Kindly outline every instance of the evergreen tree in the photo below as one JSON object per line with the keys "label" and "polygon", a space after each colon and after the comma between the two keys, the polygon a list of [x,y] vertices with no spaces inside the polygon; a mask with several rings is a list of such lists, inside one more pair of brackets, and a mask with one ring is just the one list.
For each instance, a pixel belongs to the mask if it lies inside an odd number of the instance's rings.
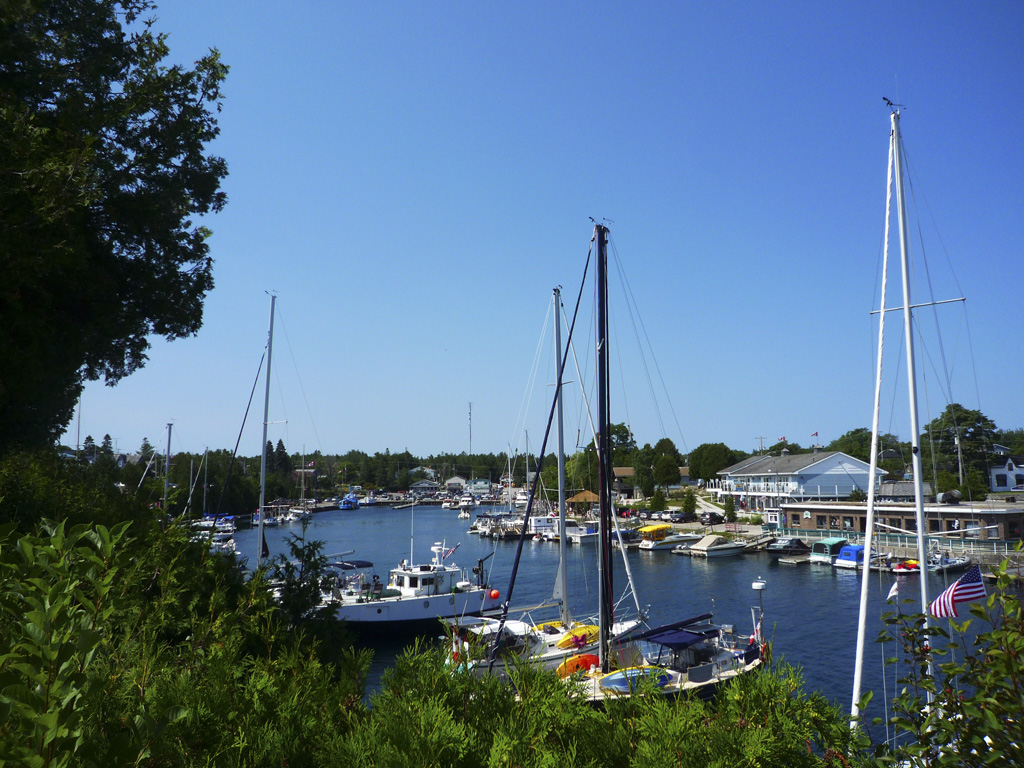
{"label": "evergreen tree", "polygon": [[214,50],[190,68],[162,64],[169,52],[166,39],[141,17],[153,9],[149,0],[39,0],[2,4],[0,119],[5,128],[0,159],[0,259],[4,276],[0,290],[0,453],[11,447],[51,445],[69,421],[84,381],[102,378],[112,385],[145,364],[151,335],[173,339],[191,336],[201,327],[204,296],[214,286],[207,229],[195,221],[225,205],[226,197],[219,187],[227,167],[222,159],[205,154],[205,146],[216,137],[221,83],[228,70]]}

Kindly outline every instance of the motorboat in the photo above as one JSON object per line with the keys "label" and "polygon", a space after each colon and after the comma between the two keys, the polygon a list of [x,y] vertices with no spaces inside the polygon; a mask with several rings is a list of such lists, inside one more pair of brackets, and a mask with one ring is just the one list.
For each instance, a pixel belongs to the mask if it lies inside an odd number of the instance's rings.
{"label": "motorboat", "polygon": [[949,552],[941,553],[933,551],[929,556],[926,566],[927,570],[933,572],[955,573],[967,570],[972,563],[972,559],[966,555],[962,555],[955,557],[951,557]]}
{"label": "motorboat", "polygon": [[742,542],[731,540],[716,534],[711,534],[703,537],[689,548],[689,553],[693,556],[710,558],[732,556],[740,554],[746,549],[746,545]]}
{"label": "motorboat", "polygon": [[476,507],[478,502],[472,493],[466,492],[461,495],[457,505],[460,510],[468,510]]}
{"label": "motorboat", "polygon": [[835,561],[843,547],[850,543],[844,538],[832,537],[813,542],[811,546],[810,558],[810,562],[832,565]]}
{"label": "motorboat", "polygon": [[667,523],[657,523],[643,526],[637,530],[641,537],[639,547],[640,551],[655,551],[660,550],[669,551],[679,544],[696,542],[704,536],[698,533],[674,533],[672,525]]}
{"label": "motorboat", "polygon": [[790,557],[808,555],[811,551],[811,546],[798,537],[784,537],[778,539],[767,546],[765,550],[769,556],[773,558],[784,557]]}
{"label": "motorboat", "polygon": [[354,492],[349,492],[343,497],[339,503],[339,509],[348,511],[358,509],[360,505],[360,501]]}
{"label": "motorboat", "polygon": [[852,569],[863,569],[865,558],[865,546],[860,544],[852,545],[849,544],[841,548],[833,564],[835,568]]}

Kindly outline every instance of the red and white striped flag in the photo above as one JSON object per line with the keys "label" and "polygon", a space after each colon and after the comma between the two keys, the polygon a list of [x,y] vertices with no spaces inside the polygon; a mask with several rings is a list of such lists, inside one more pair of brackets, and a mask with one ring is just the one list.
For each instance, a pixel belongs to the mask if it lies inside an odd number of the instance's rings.
{"label": "red and white striped flag", "polygon": [[929,612],[935,617],[958,617],[957,604],[985,598],[986,593],[979,567],[975,564],[964,575],[942,593],[929,607]]}

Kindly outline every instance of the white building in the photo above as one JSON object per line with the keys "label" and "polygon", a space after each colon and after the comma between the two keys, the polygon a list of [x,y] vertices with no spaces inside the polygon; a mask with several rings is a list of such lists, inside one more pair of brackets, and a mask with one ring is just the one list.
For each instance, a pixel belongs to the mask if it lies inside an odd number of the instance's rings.
{"label": "white building", "polygon": [[[867,463],[841,452],[816,452],[805,454],[791,454],[784,448],[781,455],[756,455],[717,472],[718,478],[708,488],[721,500],[727,496],[733,496],[738,509],[765,515],[765,523],[780,524],[781,503],[811,500],[845,500],[856,490],[867,494],[871,466]],[[876,484],[886,474],[884,470],[876,469]]]}

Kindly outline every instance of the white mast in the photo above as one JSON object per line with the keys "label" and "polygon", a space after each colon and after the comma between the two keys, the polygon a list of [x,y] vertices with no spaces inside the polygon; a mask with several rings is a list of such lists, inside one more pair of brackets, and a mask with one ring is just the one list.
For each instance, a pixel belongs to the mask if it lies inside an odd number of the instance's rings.
{"label": "white mast", "polygon": [[[906,226],[906,205],[904,191],[901,146],[899,127],[899,111],[892,111],[892,134],[900,241],[903,288],[903,309],[908,379],[911,438],[911,454],[915,500],[915,512],[918,553],[918,560],[922,569],[920,583],[921,610],[924,615],[924,630],[929,628],[927,585],[925,566],[927,554],[925,542],[922,473],[920,451],[920,431],[918,419],[915,360],[913,338],[913,321],[910,292],[909,249]],[[927,673],[931,674],[931,664],[929,660]],[[928,702],[932,699],[929,693]]]}
{"label": "white mast", "polygon": [[859,712],[859,701],[861,694],[864,646],[866,631],[866,616],[871,553],[873,547],[874,525],[874,511],[876,495],[876,480],[878,456],[880,397],[884,340],[885,312],[887,289],[888,257],[894,150],[891,137],[888,162],[884,249],[883,259],[877,358],[870,455],[869,480],[867,502],[865,544],[865,571],[861,582],[853,691],[851,710],[851,727],[855,726]]}
{"label": "white mast", "polygon": [[269,416],[269,403],[271,376],[271,368],[273,333],[276,296],[272,294],[267,349],[267,357],[265,395],[261,457],[260,491],[259,498],[259,517],[257,543],[257,564],[262,565],[265,544],[264,535],[266,473],[267,465],[267,436]]}
{"label": "white mast", "polygon": [[565,466],[563,416],[562,387],[562,376],[563,366],[561,344],[560,288],[555,288],[553,292],[555,335],[555,362],[557,379],[556,385],[558,459],[558,499],[559,521],[559,565],[556,586],[556,595],[561,601],[560,614],[563,625],[568,626],[571,620],[568,603],[567,570],[566,511]]}
{"label": "white mast", "polygon": [[[868,492],[865,539],[865,570],[861,585],[853,692],[851,710],[851,727],[856,725],[855,719],[859,714],[858,704],[861,694],[863,659],[866,629],[866,613],[872,544],[874,531],[875,481],[878,457],[878,428],[885,317],[890,225],[891,197],[894,180],[895,184],[900,242],[903,298],[904,332],[906,343],[913,474],[918,560],[921,565],[920,582],[921,611],[925,618],[925,629],[929,627],[926,573],[923,566],[926,561],[924,533],[923,488],[922,484],[915,366],[909,272],[909,249],[906,231],[906,216],[899,123],[899,111],[893,110],[891,117],[891,130],[887,184],[885,239],[883,262],[876,380],[873,412],[869,487]],[[931,664],[929,660],[927,672],[931,673]],[[929,692],[928,702],[933,698]]]}

